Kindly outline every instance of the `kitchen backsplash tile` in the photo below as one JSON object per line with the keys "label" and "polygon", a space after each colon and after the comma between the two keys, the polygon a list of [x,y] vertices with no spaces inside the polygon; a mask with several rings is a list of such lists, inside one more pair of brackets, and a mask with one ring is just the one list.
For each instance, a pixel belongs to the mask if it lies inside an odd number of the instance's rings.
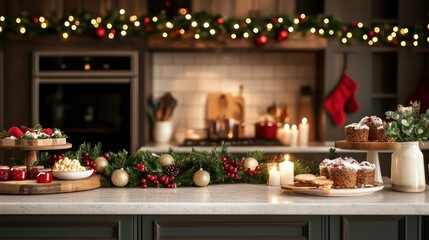
{"label": "kitchen backsplash tile", "polygon": [[235,52],[223,53],[209,52],[199,53],[162,52],[153,54],[153,74],[154,82],[153,89],[155,96],[160,96],[169,90],[178,100],[178,105],[172,118],[176,128],[205,128],[206,100],[208,93],[215,92],[228,92],[234,95],[238,95],[240,85],[244,85],[243,96],[245,100],[245,121],[248,125],[245,132],[248,136],[252,136],[254,131],[252,127],[262,114],[266,112],[266,108],[274,102],[281,106],[288,105],[291,124],[298,123],[296,118],[297,106],[301,86],[310,85],[314,90],[316,79],[316,54],[307,52],[295,52],[281,53],[259,52],[248,53],[242,52]]}

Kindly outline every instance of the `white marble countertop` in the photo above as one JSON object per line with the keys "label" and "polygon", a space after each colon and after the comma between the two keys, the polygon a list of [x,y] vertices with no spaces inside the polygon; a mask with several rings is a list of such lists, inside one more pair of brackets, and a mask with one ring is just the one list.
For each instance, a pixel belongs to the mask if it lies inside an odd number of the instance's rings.
{"label": "white marble countertop", "polygon": [[210,185],[204,188],[192,187],[172,189],[160,188],[103,188],[87,191],[70,193],[43,195],[0,195],[0,214],[110,214],[123,214],[127,215],[144,214],[164,215],[169,214],[204,215],[340,215],[429,215],[429,190],[421,193],[402,193],[391,190],[387,184],[384,190],[366,196],[346,197],[328,197],[305,195],[282,190],[278,187],[271,187],[264,185],[240,184],[224,184],[220,185]]}
{"label": "white marble countertop", "polygon": [[[336,142],[332,141],[320,143],[310,143],[309,146],[250,146],[232,146],[228,147],[228,152],[233,153],[244,153],[259,150],[263,151],[267,153],[328,153],[330,148],[334,148]],[[192,147],[184,146],[179,146],[175,144],[157,144],[153,143],[146,146],[141,147],[140,150],[148,150],[159,153],[166,152],[171,147],[177,152],[190,152],[194,148],[200,151],[209,151],[213,149],[213,147],[206,147],[196,146]],[[363,150],[356,150],[338,149],[337,147],[336,152],[366,152]],[[421,142],[420,147],[423,150],[429,150],[429,142]],[[383,152],[389,152],[388,150]]]}

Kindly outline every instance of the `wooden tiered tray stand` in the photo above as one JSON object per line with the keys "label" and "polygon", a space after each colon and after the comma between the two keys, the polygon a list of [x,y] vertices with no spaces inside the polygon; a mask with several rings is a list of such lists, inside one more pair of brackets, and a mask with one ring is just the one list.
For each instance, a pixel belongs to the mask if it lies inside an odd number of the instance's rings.
{"label": "wooden tiered tray stand", "polygon": [[[0,182],[0,194],[41,194],[60,193],[80,191],[93,189],[101,187],[100,177],[98,175],[94,175],[88,178],[77,180],[58,180],[54,179],[52,183],[44,184],[40,183],[40,184],[33,180],[13,181],[9,180],[9,181]],[[26,165],[28,169],[37,159],[37,151],[44,150],[53,150],[70,149],[72,146],[71,142],[61,145],[33,146],[0,146],[0,150],[9,150],[26,151]]]}
{"label": "wooden tiered tray stand", "polygon": [[378,153],[381,151],[386,151],[391,152],[395,149],[396,143],[392,142],[348,142],[345,140],[335,141],[335,147],[340,149],[357,150],[367,151],[366,161],[367,161],[376,165],[376,170],[375,174],[374,179],[377,182],[383,183],[380,166]]}

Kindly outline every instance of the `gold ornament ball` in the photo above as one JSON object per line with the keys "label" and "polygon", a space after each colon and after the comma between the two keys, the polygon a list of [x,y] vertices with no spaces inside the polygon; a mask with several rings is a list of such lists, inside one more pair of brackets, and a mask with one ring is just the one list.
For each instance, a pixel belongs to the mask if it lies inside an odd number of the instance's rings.
{"label": "gold ornament ball", "polygon": [[254,158],[246,158],[244,162],[244,168],[246,171],[249,167],[253,172],[258,165],[259,167],[259,165],[258,161]]}
{"label": "gold ornament ball", "polygon": [[210,181],[210,174],[206,171],[201,168],[200,170],[196,171],[193,175],[193,182],[196,186],[203,187],[204,187],[208,185]]}
{"label": "gold ornament ball", "polygon": [[121,168],[116,170],[112,173],[111,180],[114,186],[115,185],[117,187],[122,187],[126,186],[129,181],[129,176],[127,172]]}
{"label": "gold ornament ball", "polygon": [[109,164],[108,160],[106,158],[102,157],[96,157],[98,158],[94,159],[94,163],[96,164],[96,168],[95,166],[96,173],[102,174],[103,172],[104,174],[105,169]]}
{"label": "gold ornament ball", "polygon": [[173,164],[174,162],[174,158],[169,154],[163,154],[159,157],[159,161],[160,163],[163,167],[167,167]]}

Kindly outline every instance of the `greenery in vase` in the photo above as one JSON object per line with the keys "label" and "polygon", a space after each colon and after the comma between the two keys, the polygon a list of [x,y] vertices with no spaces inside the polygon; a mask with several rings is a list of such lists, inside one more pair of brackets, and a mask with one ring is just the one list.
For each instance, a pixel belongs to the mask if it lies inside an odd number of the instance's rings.
{"label": "greenery in vase", "polygon": [[388,136],[395,138],[397,142],[401,142],[422,141],[428,140],[429,136],[429,109],[427,109],[425,113],[420,113],[420,102],[410,102],[410,106],[406,107],[402,105],[398,105],[397,111],[388,111],[385,113],[388,120],[391,119],[392,121],[387,123],[383,126],[385,134]]}

